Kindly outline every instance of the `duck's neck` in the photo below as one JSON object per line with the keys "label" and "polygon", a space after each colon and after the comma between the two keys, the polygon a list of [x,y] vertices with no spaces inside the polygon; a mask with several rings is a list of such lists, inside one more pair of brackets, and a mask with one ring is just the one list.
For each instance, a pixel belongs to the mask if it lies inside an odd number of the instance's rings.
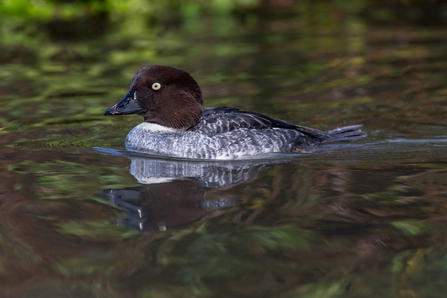
{"label": "duck's neck", "polygon": [[161,125],[153,123],[145,122],[144,122],[139,125],[139,126],[144,129],[149,131],[156,132],[182,132],[186,130],[184,129],[178,129]]}

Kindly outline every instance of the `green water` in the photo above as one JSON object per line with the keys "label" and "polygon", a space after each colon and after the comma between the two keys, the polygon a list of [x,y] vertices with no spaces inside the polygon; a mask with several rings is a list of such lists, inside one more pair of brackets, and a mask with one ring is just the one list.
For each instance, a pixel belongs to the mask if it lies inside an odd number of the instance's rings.
{"label": "green water", "polygon": [[[447,264],[447,71],[447,5],[443,2],[376,2],[210,1],[208,7],[195,0],[183,5],[175,1],[162,5],[137,0],[127,6],[116,1],[64,4],[36,1],[34,11],[27,1],[5,2],[0,7],[0,220],[0,297],[445,297]],[[368,137],[355,143],[321,146],[313,154],[276,156],[272,159],[232,162],[179,161],[125,153],[123,142],[129,130],[143,120],[137,116],[104,117],[103,112],[125,96],[131,79],[140,67],[153,64],[167,65],[189,71],[202,88],[206,107],[228,106],[260,112],[287,121],[323,130],[346,125],[363,124]]]}

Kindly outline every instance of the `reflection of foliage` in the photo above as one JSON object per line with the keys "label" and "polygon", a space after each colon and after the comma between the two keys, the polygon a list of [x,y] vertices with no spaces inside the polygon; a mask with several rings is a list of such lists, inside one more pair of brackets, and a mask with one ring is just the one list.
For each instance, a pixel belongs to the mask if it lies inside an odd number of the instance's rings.
{"label": "reflection of foliage", "polygon": [[8,166],[9,170],[20,174],[31,173],[35,175],[36,184],[34,188],[42,199],[79,199],[77,198],[86,199],[85,194],[86,192],[91,194],[101,192],[97,185],[102,185],[102,189],[115,188],[121,188],[135,183],[135,179],[129,174],[127,168],[106,166],[99,168],[93,168],[87,165],[57,160],[41,163],[36,163],[28,161],[22,161]]}
{"label": "reflection of foliage", "polygon": [[[274,166],[257,178],[256,183],[263,187],[251,189],[244,185],[210,193],[208,197],[237,197],[241,203],[239,207],[211,210],[205,219],[183,229],[142,235],[123,227],[111,225],[109,220],[117,217],[115,209],[102,203],[103,197],[96,197],[98,186],[115,188],[133,186],[133,180],[125,179],[127,170],[110,165],[100,168],[83,163],[52,160],[44,164],[27,161],[11,164],[7,170],[17,176],[33,175],[34,186],[23,186],[19,192],[29,189],[48,190],[39,196],[53,200],[17,201],[15,208],[4,206],[1,223],[4,240],[0,241],[0,251],[29,270],[47,260],[51,260],[44,268],[55,277],[74,281],[91,294],[104,278],[107,284],[101,286],[107,292],[129,292],[138,295],[163,295],[167,297],[212,296],[218,293],[229,296],[249,294],[291,297],[338,297],[352,292],[352,298],[365,292],[390,291],[396,288],[411,289],[410,281],[423,279],[437,270],[443,270],[435,259],[441,251],[423,249],[428,245],[447,242],[447,230],[437,227],[438,213],[446,215],[447,211],[437,199],[445,195],[440,186],[446,183],[444,170],[419,168],[407,173],[384,166],[387,176],[372,177],[369,168],[351,170],[343,165],[314,164]],[[34,237],[57,242],[57,253],[51,248],[40,249]],[[380,180],[372,190],[366,190],[370,185],[363,180],[363,175]],[[29,228],[29,223],[40,228],[32,234],[22,233]],[[33,259],[27,261],[22,258],[27,250],[33,251]],[[0,259],[2,267],[12,266],[6,259]],[[20,215],[26,219],[19,223],[13,220]],[[16,244],[14,253],[6,239]]]}
{"label": "reflection of foliage", "polygon": [[257,5],[261,1],[257,0],[216,0],[206,1],[202,0],[188,1],[161,1],[133,0],[129,1],[117,0],[78,0],[67,2],[55,0],[41,1],[19,0],[4,0],[0,6],[0,13],[23,17],[52,18],[56,15],[60,18],[69,19],[84,14],[87,9],[90,13],[111,12],[118,14],[133,14],[141,12],[156,14],[165,14],[171,11],[178,11],[185,15],[190,15],[204,10],[217,13],[225,13],[230,12],[235,9],[249,8]]}
{"label": "reflection of foliage", "polygon": [[259,260],[274,252],[284,251],[284,253],[291,252],[304,251],[309,249],[309,242],[312,237],[310,232],[301,229],[287,226],[276,226],[274,227],[255,227],[229,233],[222,233],[202,227],[192,233],[173,233],[167,238],[159,249],[157,260],[165,266],[178,265],[183,264],[182,275],[186,283],[194,283],[203,279],[214,278],[225,280],[237,280],[244,275],[258,271],[268,270],[269,266],[274,266],[278,269],[283,267],[289,270],[296,268],[294,264],[286,265],[279,257],[276,261],[273,257],[260,264]]}

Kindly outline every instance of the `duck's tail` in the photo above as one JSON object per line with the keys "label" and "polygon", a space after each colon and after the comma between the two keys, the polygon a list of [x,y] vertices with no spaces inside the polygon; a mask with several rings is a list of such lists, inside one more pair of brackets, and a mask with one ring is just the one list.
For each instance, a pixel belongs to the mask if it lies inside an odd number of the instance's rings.
{"label": "duck's tail", "polygon": [[326,143],[343,142],[348,142],[355,141],[359,139],[367,136],[367,133],[362,131],[361,130],[362,125],[351,125],[353,126],[348,126],[342,127],[327,131],[326,134],[329,137],[322,141]]}

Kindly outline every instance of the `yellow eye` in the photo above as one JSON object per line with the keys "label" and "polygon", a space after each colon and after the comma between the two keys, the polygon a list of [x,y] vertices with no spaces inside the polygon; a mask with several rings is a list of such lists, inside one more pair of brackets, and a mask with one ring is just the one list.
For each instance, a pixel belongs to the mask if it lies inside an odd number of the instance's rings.
{"label": "yellow eye", "polygon": [[157,83],[152,84],[152,89],[155,90],[159,90],[161,88],[161,84],[156,82]]}

